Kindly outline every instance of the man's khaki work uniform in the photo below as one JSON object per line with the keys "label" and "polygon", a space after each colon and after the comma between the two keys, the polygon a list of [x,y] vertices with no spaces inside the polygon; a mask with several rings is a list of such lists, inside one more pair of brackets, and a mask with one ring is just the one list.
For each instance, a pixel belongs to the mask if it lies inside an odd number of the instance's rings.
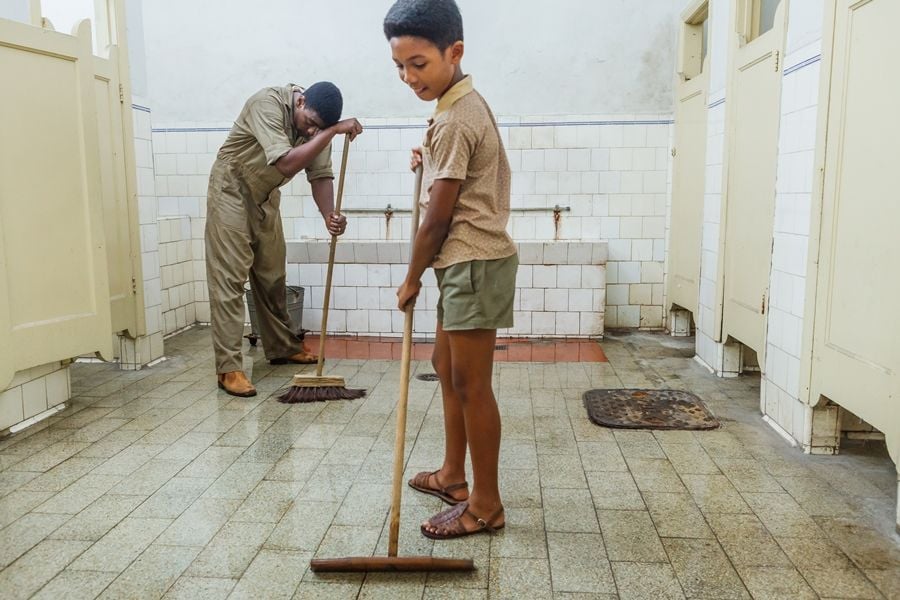
{"label": "man's khaki work uniform", "polygon": [[[280,187],[289,181],[273,165],[294,147],[309,141],[295,130],[293,123],[293,92],[303,90],[297,86],[263,88],[247,101],[216,158],[209,179],[205,240],[207,275],[211,314],[212,335],[217,374],[243,370],[241,350],[245,314],[243,292],[248,276],[254,296],[261,337],[268,360],[287,357],[302,351],[302,342],[292,329],[286,305],[286,250],[280,210]],[[330,143],[305,170],[309,181],[333,177]]]}

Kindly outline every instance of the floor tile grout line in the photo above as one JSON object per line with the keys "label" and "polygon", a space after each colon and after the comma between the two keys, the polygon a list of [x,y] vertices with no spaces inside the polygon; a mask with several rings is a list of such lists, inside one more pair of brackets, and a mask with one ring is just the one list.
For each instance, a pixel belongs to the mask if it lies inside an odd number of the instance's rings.
{"label": "floor tile grout line", "polygon": [[[594,517],[597,523],[610,571],[613,582],[616,597],[620,597],[619,583],[616,579],[614,570],[612,566],[612,561],[609,555],[609,547],[599,517],[593,490],[591,489],[584,467],[584,463],[581,451],[581,446],[579,446],[576,437],[576,449],[582,469],[585,474],[588,492],[591,500]],[[617,440],[616,442],[616,448],[621,452]],[[569,415],[569,422],[571,427],[571,415]],[[626,463],[626,469],[628,468]]]}
{"label": "floor tile grout line", "polygon": [[[572,385],[573,379],[580,381],[580,376],[578,373],[587,368],[581,365],[573,369],[565,368],[562,364],[546,363],[546,364],[536,365],[537,369],[537,377],[541,378],[543,387],[553,387],[562,392],[561,400],[566,406],[565,412],[568,418],[568,422],[570,430],[574,430],[574,425],[576,418],[575,406],[572,402],[573,395],[567,386]],[[751,451],[747,461],[748,465],[752,464],[755,468],[760,470],[761,474],[766,474],[775,479],[779,487],[780,493],[784,493],[786,498],[790,498],[799,506],[803,514],[810,516],[798,498],[803,495],[797,496],[799,488],[791,487],[793,492],[789,490],[786,483],[774,475],[770,468],[769,462],[772,460],[786,460],[793,463],[791,456],[779,452],[767,445],[758,452]],[[533,376],[529,378],[528,396],[530,413],[530,417],[533,433],[531,443],[532,448],[536,451],[538,443],[535,434],[539,421],[542,425],[545,421],[538,418],[541,416],[551,419],[558,418],[563,414],[561,410],[549,410],[543,406],[538,410],[535,405],[534,400],[534,395],[535,389],[533,384],[537,381]],[[658,375],[661,373],[660,368],[665,368],[663,364],[649,360],[645,360],[638,364],[631,364],[634,362],[626,358],[625,363],[626,368],[624,372],[630,380],[637,381],[641,380],[641,372],[645,373],[652,369]],[[736,406],[743,404],[748,404],[744,396],[753,391],[752,386],[752,382],[746,382],[742,388],[738,389],[731,389],[723,383],[716,380],[714,388],[717,394],[721,393],[726,395],[728,399]],[[751,443],[754,437],[759,437],[762,432],[756,430],[750,427],[756,423],[748,423],[743,420],[737,419],[735,428],[731,432],[733,436],[742,446],[746,446]],[[412,447],[415,448],[417,444],[421,442],[421,435],[424,430],[430,408],[434,403],[436,396],[432,395],[422,420],[419,421],[416,434],[411,443]],[[144,437],[155,431],[162,435],[166,424],[170,422],[174,416],[182,413],[186,410],[190,410],[190,407],[186,407],[169,417],[165,422],[157,426],[153,429],[143,431],[140,440],[152,441]],[[79,412],[92,405],[103,401],[102,397],[88,399],[86,396],[78,409],[65,418],[76,418]],[[246,458],[249,450],[264,433],[262,432],[255,437],[253,441],[244,446],[243,442],[240,446],[242,449],[240,456],[233,461],[232,464],[241,458]],[[166,441],[160,445],[167,449],[172,447],[178,443],[187,435],[187,432],[179,435],[175,441]],[[776,540],[776,547],[783,547],[782,542],[772,534],[768,527],[763,523],[763,529],[771,538]],[[251,420],[255,408],[243,413],[238,423]],[[270,431],[283,415],[273,419],[266,418],[265,421],[268,426],[266,431]],[[346,431],[352,421],[352,414],[348,418],[346,415],[341,417],[341,421],[344,426],[342,431]],[[656,442],[662,447],[662,451],[670,465],[671,463],[671,453],[666,451],[667,445],[663,445],[658,438]],[[863,569],[856,563],[856,559],[846,554],[841,546],[837,548],[843,555],[848,557],[851,563],[860,570]],[[583,450],[578,444],[577,433],[575,439],[575,454],[580,461]],[[362,374],[364,369],[365,361],[353,363],[356,369],[354,373]],[[708,526],[713,513],[700,510],[701,516]],[[543,508],[544,491],[541,483],[541,478],[540,471],[538,468],[538,484],[541,494],[541,503]],[[657,386],[669,381],[672,375],[670,372],[668,376],[665,375],[658,377],[661,381],[654,384]],[[811,470],[810,477],[816,481],[825,481],[819,477],[819,470]],[[130,400],[125,404],[112,408],[111,412],[135,402],[142,397],[139,396]],[[596,373],[588,373],[588,379],[592,384],[595,377],[603,377],[604,375],[599,371]],[[216,442],[230,430],[238,424],[234,423],[224,432],[215,432],[217,435]],[[683,486],[686,474],[676,469],[675,472]],[[688,488],[688,493],[691,498],[693,508],[699,508],[697,501]],[[51,445],[59,440],[48,441],[52,435],[44,434],[49,436],[40,443]],[[169,399],[162,399],[162,401],[153,403],[158,407],[163,408]],[[864,521],[863,517],[873,514],[870,510],[865,510],[858,517]],[[315,416],[308,421],[304,421],[304,430],[316,420]],[[729,485],[733,485],[732,480],[721,472],[716,464],[718,472],[724,476]],[[545,547],[547,545],[548,537],[548,531],[545,523],[544,532]],[[713,531],[713,536],[716,538],[719,545],[720,551],[722,550],[721,539]],[[827,532],[823,534],[823,540],[832,540],[831,534]],[[615,367],[620,366],[621,363],[614,362],[609,369],[615,373]],[[671,559],[667,550],[665,555],[667,562],[664,564],[669,564],[671,569]],[[726,552],[725,555],[734,569],[733,558]],[[51,430],[58,432],[62,430],[53,426],[63,421],[51,424]],[[742,492],[738,490],[738,494],[743,501],[746,494],[752,492]],[[198,389],[194,383],[189,383],[186,389]],[[819,519],[814,519],[816,526],[824,528],[826,526],[819,523]],[[756,510],[751,509],[751,514],[753,514],[755,519],[759,520],[759,515],[756,514]],[[260,404],[272,402],[270,397],[260,401]],[[605,547],[606,541],[603,534],[603,529],[601,526],[600,533]],[[498,378],[494,383],[501,390],[499,386],[503,385]],[[620,440],[614,438],[617,443],[616,445],[617,449],[621,449]],[[195,460],[202,452],[186,463],[185,467]],[[594,496],[588,484],[588,490],[593,503]],[[362,585],[357,590],[357,596],[362,595]],[[185,365],[184,370],[197,368],[194,366]],[[153,493],[146,497],[150,498],[162,488],[157,488]],[[553,586],[552,581],[552,571],[549,580],[550,590]],[[809,586],[809,581],[801,574],[801,578]],[[643,503],[645,493],[639,490]],[[252,489],[247,496],[243,499],[244,503],[252,493]],[[655,378],[644,379],[652,384]],[[410,457],[407,457],[405,465],[408,468]],[[149,547],[153,547],[158,538],[151,542]],[[122,575],[119,572],[113,580],[117,580]],[[298,437],[302,436],[302,432],[293,432]],[[659,536],[659,530],[654,522],[655,531]],[[115,457],[118,453],[112,457],[103,457],[105,461]],[[742,580],[742,583],[746,586],[739,572],[737,577]],[[594,513],[596,518],[597,512],[597,508],[594,504]],[[341,499],[341,504],[346,501],[346,495]],[[704,453],[708,451],[706,447],[701,446]],[[618,587],[618,583],[613,576],[614,584]],[[72,431],[79,431],[81,428],[73,428]],[[174,373],[174,378],[180,377],[177,373]],[[181,578],[177,577],[172,582],[176,582]],[[198,425],[188,431],[193,432]],[[513,396],[519,395],[519,392],[514,392]],[[44,472],[44,473],[52,471],[54,467]],[[210,485],[212,485],[218,478],[217,476]],[[272,376],[271,370],[266,376]],[[168,375],[172,378],[173,374],[171,371]],[[205,419],[197,421],[197,423],[202,423]],[[136,442],[132,442],[129,446],[134,446]],[[638,512],[648,512],[645,505],[645,510]],[[56,466],[63,464],[67,461],[63,461]],[[215,442],[214,441],[207,448],[211,447]],[[840,489],[835,491],[840,495]],[[120,523],[127,516],[119,520]],[[382,371],[381,378],[385,377]],[[41,451],[33,451],[32,454],[36,453]],[[868,575],[864,574],[869,582]],[[277,461],[271,465],[273,468]],[[721,405],[717,410],[722,410]],[[87,421],[82,427],[87,426]],[[877,528],[872,530],[878,532]],[[32,514],[30,511],[25,514]],[[94,545],[92,544],[85,551]],[[125,421],[130,423],[130,419]],[[573,431],[568,431],[569,435]],[[877,470],[873,467],[873,472]],[[258,487],[261,482],[257,482]],[[791,560],[790,564],[795,564]],[[131,564],[126,569],[131,568]],[[795,569],[799,572],[799,567]],[[704,389],[714,389],[708,388],[704,387]],[[501,395],[499,391],[497,396]],[[155,460],[154,457],[149,460]],[[671,490],[662,490],[666,492]],[[191,568],[188,566],[185,570]],[[101,421],[105,416],[100,418]],[[581,465],[583,468],[583,461]],[[181,577],[183,577],[182,571]]]}
{"label": "floor tile grout line", "polygon": [[[675,469],[673,464],[673,470],[682,486],[687,490],[687,496],[691,499],[692,505],[697,511],[703,520],[706,526],[710,531],[717,546],[730,565],[738,579],[743,586],[745,591],[752,596],[747,583],[741,575],[731,556],[726,552],[721,540],[716,534],[710,523],[707,515],[699,506],[689,488],[685,483],[682,477],[682,473],[679,473],[677,469]],[[660,448],[667,457],[667,462],[671,463],[665,448],[660,443]],[[705,456],[708,455],[707,451],[702,446],[697,440]],[[671,557],[665,547],[665,544],[663,544],[664,549],[671,562]],[[673,571],[678,579],[678,575],[673,566]],[[697,438],[697,433],[694,431],[694,437]],[[720,472],[721,474],[721,469],[716,465]],[[713,459],[709,457],[711,461]]]}
{"label": "floor tile grout line", "polygon": [[[824,538],[809,538],[812,539],[824,539],[847,560],[850,565],[857,570],[862,577],[882,596],[881,589],[869,577],[865,570],[860,566],[838,546],[834,543],[832,539],[827,533],[823,531]],[[787,558],[789,562],[808,586],[814,593],[818,593],[810,580],[801,569],[801,565],[796,562],[786,550],[784,545],[779,539],[779,537],[769,532],[774,541]],[[793,536],[779,536],[783,539],[787,538],[800,539]]]}
{"label": "floor tile grout line", "polygon": [[[689,488],[685,485],[681,475],[674,467],[671,463],[664,447],[660,444],[655,435],[651,433],[654,441],[666,458],[666,463],[671,466],[679,482],[687,492],[687,495],[690,499],[693,507],[696,508],[707,527],[713,535],[713,539],[716,541],[716,545],[731,566],[738,578],[747,593],[749,594],[749,590],[733,563],[730,556],[726,553],[714,531],[710,526],[705,514],[700,509],[692,495]],[[681,578],[675,569],[672,561],[672,557],[666,545],[661,542],[664,538],[660,534],[657,524],[652,516],[649,505],[644,495],[645,491],[638,488],[638,491],[644,503],[651,521],[662,546],[664,552],[668,560],[668,563],[685,596],[688,597],[688,595]],[[659,377],[665,381],[656,370],[648,366]],[[620,444],[619,450],[625,455]],[[616,439],[617,445],[619,442],[618,437]],[[627,464],[626,458],[626,466],[631,469]]]}

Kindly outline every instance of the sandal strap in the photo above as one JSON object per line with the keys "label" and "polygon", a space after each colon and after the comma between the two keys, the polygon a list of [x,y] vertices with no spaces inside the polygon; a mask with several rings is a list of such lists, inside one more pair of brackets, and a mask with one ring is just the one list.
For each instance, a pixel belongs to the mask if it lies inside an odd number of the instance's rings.
{"label": "sandal strap", "polygon": [[413,477],[412,482],[416,485],[423,487],[428,487],[428,479],[436,475],[437,471],[430,472],[426,471],[423,471],[418,473]]}
{"label": "sandal strap", "polygon": [[[434,482],[438,486],[435,490],[445,495],[451,492],[460,489],[468,487],[468,483],[465,481],[458,483],[452,484],[445,486],[441,486],[441,483],[438,478],[437,474],[441,470],[437,470],[430,473],[429,477],[433,477]],[[427,479],[426,477],[425,485],[427,486]]]}
{"label": "sandal strap", "polygon": [[464,513],[468,513],[477,523],[480,529],[484,529],[491,533],[495,533],[495,529],[492,524],[504,513],[504,507],[501,505],[499,509],[492,514],[488,519],[484,519],[477,516],[469,510],[469,506],[467,503]]}
{"label": "sandal strap", "polygon": [[[460,489],[468,488],[468,484],[465,480],[463,482],[452,484],[445,487],[440,490],[445,494],[453,491]],[[435,476],[435,482],[437,479]]]}

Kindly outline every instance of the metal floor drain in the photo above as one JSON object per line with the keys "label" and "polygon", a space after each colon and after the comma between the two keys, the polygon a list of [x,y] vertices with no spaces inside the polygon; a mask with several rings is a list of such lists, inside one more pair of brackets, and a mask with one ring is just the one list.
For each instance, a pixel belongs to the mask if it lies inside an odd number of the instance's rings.
{"label": "metal floor drain", "polygon": [[595,389],[584,393],[583,400],[590,419],[595,424],[611,428],[705,430],[718,428],[721,424],[708,409],[700,398],[689,392],[678,390],[636,389]]}
{"label": "metal floor drain", "polygon": [[423,381],[439,381],[439,376],[435,373],[423,373],[416,375],[416,379]]}

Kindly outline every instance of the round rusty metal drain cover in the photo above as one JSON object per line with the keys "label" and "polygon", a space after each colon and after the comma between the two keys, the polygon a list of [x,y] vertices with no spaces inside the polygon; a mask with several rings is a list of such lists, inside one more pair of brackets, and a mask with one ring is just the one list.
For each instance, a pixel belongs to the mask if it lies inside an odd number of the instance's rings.
{"label": "round rusty metal drain cover", "polygon": [[630,389],[595,389],[584,393],[583,400],[590,419],[595,424],[611,428],[704,430],[717,428],[721,424],[707,408],[701,399],[692,393],[678,390]]}
{"label": "round rusty metal drain cover", "polygon": [[416,379],[423,381],[439,381],[438,375],[435,373],[423,373],[416,375]]}

